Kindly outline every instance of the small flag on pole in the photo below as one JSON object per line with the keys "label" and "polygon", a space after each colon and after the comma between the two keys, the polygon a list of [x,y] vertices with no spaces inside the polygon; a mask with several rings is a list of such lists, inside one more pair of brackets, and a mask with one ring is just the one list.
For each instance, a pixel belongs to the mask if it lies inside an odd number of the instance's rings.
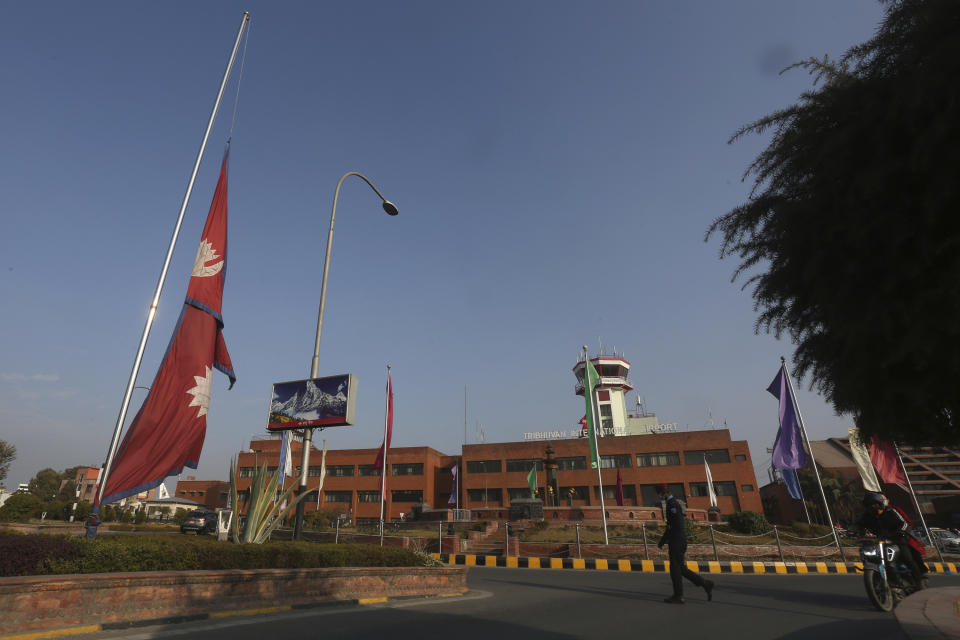
{"label": "small flag on pole", "polygon": [[893,484],[906,484],[907,480],[899,463],[897,454],[894,446],[890,443],[873,438],[870,443],[869,447],[870,451],[870,458],[880,477],[884,483]]}
{"label": "small flag on pole", "polygon": [[385,486],[385,480],[384,476],[386,476],[385,461],[391,445],[393,420],[393,402],[392,383],[390,374],[388,372],[387,389],[387,402],[385,432],[385,438],[376,458],[373,467],[381,471],[380,481],[381,495],[384,496]]}
{"label": "small flag on pole", "polygon": [[795,469],[780,469],[778,471],[791,498],[798,500],[802,500],[803,499],[797,472]]}
{"label": "small flag on pole", "polygon": [[292,475],[292,457],[290,444],[292,435],[292,430],[284,430],[281,442],[281,448],[279,461],[280,473],[278,474],[277,491],[282,491],[284,487],[285,478]]}
{"label": "small flag on pole", "polygon": [[617,477],[615,494],[616,504],[619,506],[624,506],[624,493],[621,470],[620,467],[617,467]]}
{"label": "small flag on pole", "polygon": [[458,488],[458,483],[457,466],[456,464],[451,468],[452,480],[452,487],[450,495],[448,500],[448,504],[457,504]]}
{"label": "small flag on pole", "polygon": [[802,440],[796,409],[788,385],[785,364],[782,364],[779,372],[767,390],[779,400],[779,428],[774,445],[772,457],[772,465],[778,469],[799,469],[805,467],[807,462]]}
{"label": "small flag on pole", "polygon": [[717,497],[714,489],[712,475],[709,465],[705,457],[704,462],[708,495],[711,507],[717,507]]}
{"label": "small flag on pole", "polygon": [[321,496],[321,492],[324,482],[326,471],[325,463],[325,459],[327,454],[327,449],[326,444],[324,439],[323,443],[321,461],[321,467],[319,480],[319,484],[317,490],[318,494],[317,507],[318,511],[320,507]]}
{"label": "small flag on pole", "polygon": [[849,436],[849,444],[853,459],[858,469],[865,490],[873,492],[880,493],[881,490],[877,476],[871,461],[869,448],[861,441],[858,427],[853,427],[848,430]]}
{"label": "small flag on pole", "polygon": [[536,463],[534,463],[527,475],[527,482],[530,493],[530,498],[533,499],[536,497],[536,490],[537,485],[536,474]]}

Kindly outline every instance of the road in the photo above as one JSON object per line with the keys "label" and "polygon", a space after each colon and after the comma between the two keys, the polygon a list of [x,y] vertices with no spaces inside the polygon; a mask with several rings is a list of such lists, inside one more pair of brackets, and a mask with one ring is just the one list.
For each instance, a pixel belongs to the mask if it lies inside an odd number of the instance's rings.
{"label": "road", "polygon": [[[406,638],[506,639],[646,637],[667,640],[674,638],[787,639],[812,638],[819,640],[866,638],[873,640],[906,640],[893,614],[879,612],[870,607],[859,576],[815,575],[719,575],[713,601],[708,603],[702,590],[687,584],[687,604],[671,605],[661,601],[670,592],[668,575],[618,572],[471,567],[468,577],[469,595],[459,598],[408,601],[339,609],[319,609],[100,633],[96,637],[144,640],[151,638],[202,638],[206,640],[260,640],[265,637],[308,637],[369,639]],[[956,576],[931,576],[931,587],[958,585]]]}

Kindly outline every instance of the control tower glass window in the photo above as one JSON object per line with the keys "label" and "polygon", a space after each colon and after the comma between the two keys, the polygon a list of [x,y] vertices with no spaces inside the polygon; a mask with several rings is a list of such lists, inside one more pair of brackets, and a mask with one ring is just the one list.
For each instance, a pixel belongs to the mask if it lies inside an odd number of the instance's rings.
{"label": "control tower glass window", "polygon": [[601,428],[605,435],[608,433],[612,434],[613,428],[612,405],[608,404],[600,404],[599,408],[601,423]]}

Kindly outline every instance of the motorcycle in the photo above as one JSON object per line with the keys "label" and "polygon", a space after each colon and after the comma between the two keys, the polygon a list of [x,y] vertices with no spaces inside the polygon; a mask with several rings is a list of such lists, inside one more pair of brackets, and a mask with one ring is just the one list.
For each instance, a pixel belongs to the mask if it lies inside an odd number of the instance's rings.
{"label": "motorcycle", "polygon": [[893,609],[896,603],[908,595],[925,588],[927,584],[926,578],[922,578],[918,585],[907,566],[901,559],[901,550],[898,544],[888,539],[876,538],[861,538],[860,556],[863,566],[864,583],[867,594],[872,604],[880,611],[888,612]]}

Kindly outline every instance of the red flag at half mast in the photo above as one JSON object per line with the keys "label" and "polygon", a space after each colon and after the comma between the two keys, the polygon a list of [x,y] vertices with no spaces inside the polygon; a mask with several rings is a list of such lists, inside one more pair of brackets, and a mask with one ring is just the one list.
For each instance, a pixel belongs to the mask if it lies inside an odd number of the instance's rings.
{"label": "red flag at half mast", "polygon": [[168,476],[180,473],[184,467],[197,468],[205,436],[206,420],[214,368],[229,376],[231,388],[236,379],[221,331],[223,326],[221,313],[227,249],[227,173],[228,157],[225,153],[216,188],[197,253],[184,305],[173,336],[158,372],[143,405],[131,424],[112,463],[101,503],[106,504],[157,486]]}

